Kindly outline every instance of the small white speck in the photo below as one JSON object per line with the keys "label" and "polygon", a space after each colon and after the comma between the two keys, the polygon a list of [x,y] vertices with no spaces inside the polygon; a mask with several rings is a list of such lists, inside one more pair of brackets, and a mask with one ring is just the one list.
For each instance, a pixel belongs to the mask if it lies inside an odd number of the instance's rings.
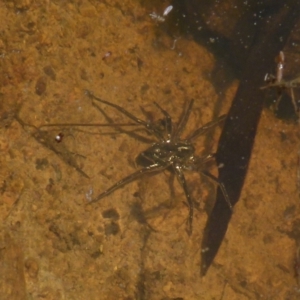
{"label": "small white speck", "polygon": [[88,202],[91,202],[92,201],[93,189],[91,186],[88,191],[85,195],[86,198]]}
{"label": "small white speck", "polygon": [[163,16],[167,16],[171,11],[173,8],[173,6],[172,5],[168,6],[165,10],[164,9]]}

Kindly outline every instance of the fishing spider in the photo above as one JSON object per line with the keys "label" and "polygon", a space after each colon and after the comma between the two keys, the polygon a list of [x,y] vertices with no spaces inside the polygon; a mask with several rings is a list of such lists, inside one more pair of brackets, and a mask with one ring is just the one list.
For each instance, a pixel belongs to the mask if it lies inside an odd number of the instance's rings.
{"label": "fishing spider", "polygon": [[154,101],[154,105],[160,110],[164,117],[159,124],[153,122],[141,120],[120,106],[96,97],[87,91],[87,95],[92,99],[112,107],[126,116],[137,124],[143,126],[147,132],[154,136],[158,141],[152,144],[149,148],[142,152],[137,156],[136,161],[142,168],[122,179],[90,201],[90,203],[96,202],[112,193],[116,190],[135,180],[146,173],[155,173],[170,169],[176,174],[177,178],[183,189],[186,197],[189,209],[188,226],[188,233],[192,233],[192,226],[194,206],[189,192],[183,170],[200,172],[210,178],[219,185],[230,208],[232,208],[229,198],[224,185],[214,176],[208,172],[202,169],[204,164],[214,158],[214,154],[209,154],[205,156],[201,157],[195,155],[195,148],[192,142],[199,136],[205,133],[210,129],[226,118],[225,114],[197,129],[186,138],[182,139],[181,134],[185,127],[192,110],[194,100],[190,101],[187,107],[184,111],[177,125],[174,124],[169,114]]}

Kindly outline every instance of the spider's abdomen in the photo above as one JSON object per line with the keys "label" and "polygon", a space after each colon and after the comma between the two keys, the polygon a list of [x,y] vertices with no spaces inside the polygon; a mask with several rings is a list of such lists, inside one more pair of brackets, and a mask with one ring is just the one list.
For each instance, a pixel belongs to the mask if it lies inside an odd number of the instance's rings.
{"label": "spider's abdomen", "polygon": [[194,146],[192,144],[183,142],[170,143],[164,142],[166,143],[158,143],[154,144],[146,150],[139,155],[136,160],[137,164],[145,166],[155,163],[164,164],[168,164],[176,162],[183,162],[190,159],[193,155],[195,150]]}

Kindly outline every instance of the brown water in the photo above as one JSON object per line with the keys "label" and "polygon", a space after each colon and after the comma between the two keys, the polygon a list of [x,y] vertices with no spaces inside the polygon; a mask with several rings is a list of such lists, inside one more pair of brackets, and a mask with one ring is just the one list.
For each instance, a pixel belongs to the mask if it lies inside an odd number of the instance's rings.
{"label": "brown water", "polygon": [[[241,199],[234,209],[234,214],[222,247],[206,277],[200,279],[200,248],[203,230],[207,218],[206,205],[214,197],[215,187],[210,181],[193,174],[186,176],[196,206],[192,236],[186,234],[186,220],[188,212],[183,191],[175,179],[174,196],[169,189],[170,174],[166,172],[144,178],[128,185],[91,206],[86,204],[89,197],[94,197],[125,176],[135,171],[134,158],[148,146],[123,134],[107,134],[114,129],[100,128],[46,128],[37,136],[37,129],[20,123],[38,126],[47,123],[105,123],[106,119],[93,105],[84,92],[87,88],[97,96],[122,106],[141,118],[140,106],[153,113],[153,118],[161,118],[153,104],[155,100],[177,120],[186,101],[193,98],[196,104],[186,131],[190,131],[214,119],[216,110],[221,114],[227,112],[238,83],[234,81],[225,92],[221,104],[209,77],[216,63],[211,53],[191,40],[167,35],[149,16],[154,8],[142,6],[134,0],[102,2],[31,1],[20,0],[0,4],[1,35],[0,40],[1,133],[0,138],[0,210],[1,228],[0,251],[0,299],[207,299],[297,299],[296,283],[294,276],[295,238],[299,236],[299,201],[297,183],[299,140],[299,125],[278,120],[269,110],[264,110],[259,127],[248,175]],[[220,128],[216,128],[215,135],[197,142],[197,152],[209,153],[216,149]],[[106,112],[117,122],[128,122],[125,117],[104,106]],[[65,136],[59,145],[54,139],[61,131]],[[13,118],[17,110],[21,123]]]}

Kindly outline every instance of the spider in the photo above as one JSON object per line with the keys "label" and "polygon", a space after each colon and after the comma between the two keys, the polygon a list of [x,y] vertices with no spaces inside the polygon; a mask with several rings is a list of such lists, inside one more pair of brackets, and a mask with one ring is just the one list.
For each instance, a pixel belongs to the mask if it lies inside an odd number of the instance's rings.
{"label": "spider", "polygon": [[202,169],[204,164],[214,158],[214,154],[209,154],[205,156],[201,157],[195,155],[195,147],[192,142],[199,136],[202,135],[225,119],[227,115],[222,115],[215,120],[208,123],[192,132],[187,138],[182,139],[181,135],[186,125],[192,110],[194,100],[190,101],[179,120],[177,126],[173,123],[172,119],[168,113],[155,102],[153,103],[160,111],[164,117],[160,122],[160,126],[153,122],[143,120],[138,118],[119,105],[106,101],[96,97],[90,92],[86,90],[86,94],[92,99],[112,107],[126,116],[135,123],[144,127],[148,133],[156,138],[157,142],[154,143],[144,151],[139,154],[136,159],[137,164],[141,166],[139,170],[127,176],[116,183],[90,201],[90,203],[96,202],[147,173],[154,173],[161,172],[167,169],[171,169],[175,174],[184,191],[186,197],[189,210],[189,214],[187,222],[188,227],[187,230],[190,235],[192,232],[192,226],[194,209],[193,202],[191,198],[183,171],[193,171],[202,173],[219,185],[230,208],[233,209],[224,185],[213,175]]}

